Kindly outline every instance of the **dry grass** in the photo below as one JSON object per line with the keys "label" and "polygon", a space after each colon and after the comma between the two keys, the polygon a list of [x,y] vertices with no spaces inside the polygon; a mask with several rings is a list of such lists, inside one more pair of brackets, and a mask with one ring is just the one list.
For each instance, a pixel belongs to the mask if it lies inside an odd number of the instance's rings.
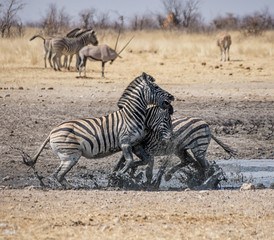
{"label": "dry grass", "polygon": [[[189,61],[212,59],[219,58],[219,50],[216,45],[216,35],[196,34],[187,34],[180,32],[156,31],[150,32],[142,31],[140,32],[127,32],[122,34],[119,41],[118,50],[122,48],[127,41],[134,35],[134,39],[126,50],[125,52],[140,53],[150,53],[157,54],[159,58],[163,60],[173,58],[180,58]],[[37,29],[28,29],[24,38],[12,39],[0,39],[0,64],[4,66],[8,64],[18,64],[43,65],[43,44],[41,39],[36,39],[32,41],[28,41],[30,37],[39,32]],[[273,57],[274,41],[274,32],[268,32],[264,35],[259,37],[243,37],[239,32],[231,32],[232,37],[231,56],[232,60],[242,60],[261,57],[259,58]],[[98,31],[97,35],[100,42],[100,44],[107,44],[112,47],[114,47],[116,39],[116,33],[105,31]]]}

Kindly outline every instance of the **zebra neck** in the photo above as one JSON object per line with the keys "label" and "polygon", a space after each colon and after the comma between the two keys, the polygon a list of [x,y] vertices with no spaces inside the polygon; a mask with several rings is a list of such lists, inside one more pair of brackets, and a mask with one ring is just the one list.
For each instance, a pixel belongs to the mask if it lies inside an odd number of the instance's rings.
{"label": "zebra neck", "polygon": [[134,108],[132,104],[130,105],[125,105],[121,110],[124,114],[125,116],[128,120],[129,121],[133,123],[136,123],[136,125],[140,125],[140,128],[144,128],[144,125],[146,117],[146,110],[147,109],[138,107],[138,106]]}

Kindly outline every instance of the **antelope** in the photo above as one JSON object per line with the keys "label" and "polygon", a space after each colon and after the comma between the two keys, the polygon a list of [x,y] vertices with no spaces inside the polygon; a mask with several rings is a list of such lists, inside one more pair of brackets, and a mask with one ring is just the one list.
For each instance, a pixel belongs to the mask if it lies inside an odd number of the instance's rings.
{"label": "antelope", "polygon": [[82,48],[79,52],[79,58],[78,62],[80,63],[78,68],[79,74],[78,78],[79,77],[81,77],[82,68],[84,71],[84,77],[86,77],[86,65],[87,59],[93,60],[96,61],[101,61],[102,63],[102,78],[104,78],[105,77],[104,72],[104,67],[106,62],[110,61],[111,65],[117,57],[123,58],[120,55],[122,51],[126,48],[133,38],[133,37],[129,40],[127,44],[121,49],[119,53],[116,52],[116,49],[120,33],[119,31],[115,46],[115,49],[110,48],[108,45],[92,46],[86,46]]}
{"label": "antelope", "polygon": [[221,61],[226,61],[226,51],[227,53],[227,60],[230,61],[229,51],[231,43],[232,43],[231,38],[231,36],[227,33],[225,33],[221,35],[218,38],[217,42],[217,46],[221,47],[220,48],[221,54]]}

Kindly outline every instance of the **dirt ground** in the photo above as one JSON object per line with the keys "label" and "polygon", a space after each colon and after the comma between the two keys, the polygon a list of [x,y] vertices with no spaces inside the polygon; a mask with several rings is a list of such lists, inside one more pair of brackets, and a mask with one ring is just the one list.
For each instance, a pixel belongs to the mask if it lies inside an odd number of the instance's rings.
{"label": "dirt ground", "polygon": [[[37,189],[38,183],[30,169],[22,164],[20,153],[11,147],[22,149],[31,155],[35,152],[53,127],[65,120],[105,115],[118,109],[116,104],[122,92],[130,82],[144,71],[156,78],[157,84],[174,95],[176,99],[173,105],[175,110],[174,117],[193,116],[200,117],[209,123],[212,132],[224,142],[238,151],[238,159],[274,159],[274,139],[273,135],[274,113],[274,77],[273,58],[259,59],[238,59],[223,63],[211,58],[186,60],[179,58],[167,57],[163,59],[155,52],[127,52],[127,57],[118,60],[112,65],[106,64],[105,79],[100,78],[101,63],[90,62],[86,65],[88,78],[76,78],[77,73],[73,71],[55,72],[51,69],[43,69],[43,61],[33,67],[30,63],[0,65],[0,162],[0,239],[181,239],[273,239],[274,219],[274,193],[272,189],[251,191],[172,191],[150,192],[91,190],[66,191],[56,190],[45,191]],[[68,175],[68,179],[81,178],[110,171],[121,154],[117,154],[103,159],[89,160],[82,158]],[[38,159],[37,170],[45,176],[50,176],[60,162],[48,146]],[[212,142],[207,155],[208,161],[217,161],[227,156],[223,150]],[[170,157],[170,166],[179,160],[174,157]],[[156,168],[161,163],[162,159],[156,160]]]}

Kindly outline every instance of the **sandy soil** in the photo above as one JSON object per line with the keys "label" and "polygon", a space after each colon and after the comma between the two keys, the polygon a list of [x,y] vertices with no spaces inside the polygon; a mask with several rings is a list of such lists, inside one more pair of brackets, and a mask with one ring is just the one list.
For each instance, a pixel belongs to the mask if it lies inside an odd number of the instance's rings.
{"label": "sandy soil", "polygon": [[[274,219],[273,189],[243,192],[237,191],[190,191],[186,192],[166,191],[162,192],[106,191],[97,190],[83,191],[37,190],[32,187],[38,184],[31,171],[22,162],[19,152],[10,147],[18,147],[32,155],[43,141],[51,129],[62,121],[71,119],[104,115],[116,110],[117,100],[129,82],[144,71],[155,77],[158,84],[177,97],[174,103],[175,117],[190,116],[199,116],[210,124],[212,132],[227,144],[238,151],[238,159],[265,158],[274,159],[274,145],[273,130],[274,112],[273,108],[274,98],[273,58],[259,59],[242,59],[224,63],[211,58],[186,60],[176,57],[161,58],[156,52],[127,52],[127,57],[118,60],[112,65],[106,64],[106,79],[101,79],[100,63],[87,63],[87,79],[78,79],[75,71],[55,72],[51,69],[44,69],[42,61],[36,66],[26,63],[18,65],[7,64],[0,67],[0,156],[1,160],[0,171],[0,184],[2,189],[0,193],[0,239],[180,239],[273,239]],[[82,158],[69,174],[67,178],[80,178],[89,175],[109,172],[119,157],[119,153],[110,157],[97,160],[89,160]],[[45,176],[50,176],[60,162],[48,146],[38,160],[37,169]],[[211,161],[221,159],[227,155],[213,142],[208,151],[207,159]],[[171,157],[170,165],[179,160]],[[156,168],[162,161],[156,160]]]}
{"label": "sandy soil", "polygon": [[23,190],[0,190],[1,197],[0,214],[0,239],[273,239],[274,230],[274,209],[273,204],[274,190],[249,191],[245,192],[235,191],[224,191],[152,192],[118,191],[38,191],[30,188]]}

